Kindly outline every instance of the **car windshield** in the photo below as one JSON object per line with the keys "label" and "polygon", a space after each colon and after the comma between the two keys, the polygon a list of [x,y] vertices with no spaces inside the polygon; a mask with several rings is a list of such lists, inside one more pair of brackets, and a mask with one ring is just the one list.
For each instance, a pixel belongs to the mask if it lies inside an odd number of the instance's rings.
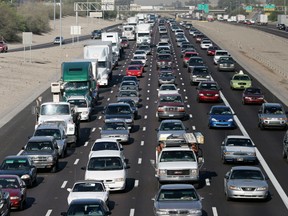
{"label": "car windshield", "polygon": [[80,183],[76,183],[74,186],[72,191],[75,192],[101,192],[105,191],[102,184],[100,183],[90,183],[82,182]]}
{"label": "car windshield", "polygon": [[229,138],[226,143],[226,146],[240,146],[249,147],[253,147],[253,145],[250,139],[242,138]]}
{"label": "car windshield", "polygon": [[246,88],[245,93],[253,94],[262,95],[262,93],[260,89],[254,88]]}
{"label": "car windshield", "polygon": [[278,106],[267,106],[266,108],[265,106],[264,113],[269,114],[284,114],[283,109],[282,111],[282,107]]}
{"label": "car windshield", "polygon": [[162,123],[160,127],[160,131],[169,131],[174,130],[172,131],[181,130],[185,130],[185,129],[182,123],[178,122],[166,122]]}
{"label": "car windshield", "polygon": [[135,91],[120,91],[118,96],[121,97],[137,97],[137,92]]}
{"label": "car windshield", "polygon": [[243,179],[260,180],[264,180],[264,178],[262,174],[259,170],[234,170],[231,175],[230,178],[231,179]]}
{"label": "car windshield", "polygon": [[114,130],[127,130],[127,127],[124,122],[106,122],[104,126],[103,125],[103,130],[113,131]]}
{"label": "car windshield", "polygon": [[142,61],[132,61],[131,60],[130,65],[142,65],[143,64]]}
{"label": "car windshield", "polygon": [[247,81],[251,79],[246,75],[235,75],[233,78],[233,80],[243,80]]}
{"label": "car windshield", "polygon": [[159,194],[158,199],[158,201],[180,201],[191,200],[195,201],[200,199],[199,198],[195,190],[193,189],[162,189]]}
{"label": "car windshield", "polygon": [[40,114],[43,115],[68,115],[70,114],[69,105],[65,104],[45,104],[41,106]]}
{"label": "car windshield", "polygon": [[26,146],[25,150],[30,151],[51,151],[53,150],[53,146],[51,142],[47,141],[43,141],[45,142],[28,142]]}
{"label": "car windshield", "polygon": [[89,171],[104,170],[119,170],[123,169],[123,165],[121,159],[118,157],[91,157],[88,164],[88,169]]}
{"label": "car windshield", "polygon": [[173,102],[182,103],[182,99],[180,95],[161,95],[160,98],[160,102]]}
{"label": "car windshield", "polygon": [[224,56],[224,55],[228,56],[229,55],[228,52],[216,52],[216,55],[220,56]]}
{"label": "car windshield", "polygon": [[118,146],[116,142],[96,142],[93,146],[91,150],[92,151],[110,150],[119,150]]}
{"label": "car windshield", "polygon": [[229,107],[216,107],[218,108],[213,108],[211,114],[216,115],[231,115],[232,113]]}
{"label": "car windshield", "polygon": [[67,216],[73,216],[77,215],[82,216],[90,215],[97,216],[102,216],[106,215],[104,211],[100,205],[96,204],[92,204],[88,205],[84,204],[73,204],[75,205],[70,205],[69,210],[68,208]]}
{"label": "car windshield", "polygon": [[170,72],[161,72],[159,76],[162,77],[170,77],[174,75]]}
{"label": "car windshield", "polygon": [[218,87],[216,83],[202,83],[199,85],[200,89],[207,90],[218,90]]}
{"label": "car windshield", "polygon": [[35,132],[34,136],[53,136],[57,139],[60,140],[61,138],[61,134],[59,129],[37,129]]}
{"label": "car windshield", "polygon": [[208,70],[206,69],[208,68],[194,68],[193,73],[193,75],[197,75],[210,76],[210,74]]}
{"label": "car windshield", "polygon": [[139,71],[140,69],[140,67],[136,66],[130,66],[129,65],[128,70],[135,70]]}
{"label": "car windshield", "polygon": [[163,151],[161,155],[160,161],[163,162],[180,161],[196,161],[194,155],[192,151],[180,151],[176,150],[178,151]]}
{"label": "car windshield", "polygon": [[132,58],[138,60],[136,59],[140,60],[138,59],[142,60],[145,60],[145,56],[139,55],[137,55]]}
{"label": "car windshield", "polygon": [[20,185],[16,178],[1,178],[0,176],[0,184],[1,188],[17,189],[20,188]]}
{"label": "car windshield", "polygon": [[131,110],[129,105],[122,106],[120,105],[118,106],[108,106],[106,110],[106,114],[131,114]]}
{"label": "car windshield", "polygon": [[21,170],[25,169],[29,169],[30,167],[30,165],[27,159],[6,159],[1,165],[1,169],[4,170],[17,170],[21,169]]}
{"label": "car windshield", "polygon": [[203,64],[203,60],[198,58],[190,58],[188,62],[189,65],[199,64]]}
{"label": "car windshield", "polygon": [[67,103],[68,101],[69,103],[74,105],[75,106],[79,107],[80,108],[87,108],[88,106],[87,101],[84,99],[68,99]]}
{"label": "car windshield", "polygon": [[160,88],[161,92],[163,90],[177,90],[177,88],[173,85],[162,85]]}

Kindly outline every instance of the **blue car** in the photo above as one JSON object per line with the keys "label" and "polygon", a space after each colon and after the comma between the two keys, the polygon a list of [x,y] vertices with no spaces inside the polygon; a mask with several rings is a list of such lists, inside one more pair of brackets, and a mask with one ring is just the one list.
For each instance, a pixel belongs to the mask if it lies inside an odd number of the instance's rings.
{"label": "blue car", "polygon": [[234,118],[234,114],[231,109],[230,107],[223,105],[214,105],[216,106],[212,106],[209,112],[209,122],[208,124],[209,128],[232,128],[236,128],[236,124]]}

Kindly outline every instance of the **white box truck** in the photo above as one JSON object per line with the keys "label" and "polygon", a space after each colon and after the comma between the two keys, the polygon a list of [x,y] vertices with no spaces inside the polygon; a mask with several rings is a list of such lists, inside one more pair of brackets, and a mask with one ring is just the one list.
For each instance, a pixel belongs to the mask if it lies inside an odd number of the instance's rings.
{"label": "white box truck", "polygon": [[245,15],[241,14],[237,14],[239,15],[236,15],[236,19],[238,23],[244,22],[246,18]]}
{"label": "white box truck", "polygon": [[128,38],[128,40],[135,40],[135,26],[131,25],[123,25],[122,30],[122,36],[124,36]]}
{"label": "white box truck", "polygon": [[136,44],[138,45],[145,42],[149,44],[151,43],[151,25],[148,23],[141,23],[136,26]]}
{"label": "white box truck", "polygon": [[102,41],[111,41],[112,43],[112,52],[117,56],[117,60],[120,60],[122,57],[123,52],[121,46],[120,42],[121,42],[119,37],[118,32],[102,32],[101,37]]}
{"label": "white box truck", "polygon": [[256,23],[259,25],[267,25],[268,23],[268,16],[265,14],[258,14],[256,19]]}
{"label": "white box truck", "polygon": [[278,15],[277,18],[277,23],[276,27],[279,29],[283,30],[287,30],[286,29],[288,26],[288,15],[286,15],[280,14],[282,15]]}
{"label": "white box truck", "polygon": [[107,86],[112,78],[113,57],[112,50],[112,43],[113,42],[109,41],[94,40],[89,43],[84,44],[84,59],[97,59],[97,83],[101,86]]}

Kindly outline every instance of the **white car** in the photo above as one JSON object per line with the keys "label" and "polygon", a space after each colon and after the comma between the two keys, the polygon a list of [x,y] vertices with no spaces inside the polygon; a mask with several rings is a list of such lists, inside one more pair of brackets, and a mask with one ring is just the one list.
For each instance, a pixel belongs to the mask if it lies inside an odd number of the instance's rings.
{"label": "white car", "polygon": [[158,97],[162,94],[178,94],[179,89],[174,85],[176,84],[162,84],[158,90],[157,88],[158,92]]}
{"label": "white car", "polygon": [[134,57],[130,60],[133,61],[141,61],[145,67],[147,65],[146,60],[147,62],[147,58],[143,55],[137,55],[133,56]]}
{"label": "white car", "polygon": [[66,188],[69,193],[67,200],[68,202],[68,206],[73,200],[80,199],[99,199],[103,200],[108,206],[109,198],[109,190],[107,190],[105,186],[102,182],[98,181],[90,180],[82,180],[75,182],[72,188]]}
{"label": "white car", "polygon": [[214,64],[218,65],[216,64],[218,64],[218,60],[221,58],[219,57],[230,56],[229,52],[225,50],[216,50],[215,52],[214,59],[213,57]]}
{"label": "white car", "polygon": [[182,34],[186,34],[183,32],[185,31],[181,29],[177,29],[176,31],[175,29],[175,33],[174,31],[175,35]]}
{"label": "white car", "polygon": [[136,56],[145,56],[146,59],[147,57],[147,52],[143,50],[136,50],[133,55],[133,57]]}
{"label": "white car", "polygon": [[157,49],[158,47],[167,46],[171,48],[171,44],[169,42],[165,42],[161,41],[157,43],[159,44],[156,45]]}
{"label": "white car", "polygon": [[102,151],[97,151],[93,152],[90,157],[86,167],[82,167],[83,170],[85,170],[85,180],[91,180],[102,181],[107,189],[110,191],[123,191],[126,187],[127,170],[128,166],[126,164],[125,159],[122,155],[120,151],[114,150],[104,150]]}
{"label": "white car", "polygon": [[97,151],[111,150],[115,150],[120,152],[121,153],[121,157],[125,158],[124,155],[123,150],[123,146],[116,140],[118,139],[108,138],[100,138],[102,139],[97,139],[92,146],[90,150],[89,157],[90,158],[93,153]]}
{"label": "white car", "polygon": [[209,40],[202,40],[200,44],[201,49],[207,49],[211,46],[213,46],[213,43]]}

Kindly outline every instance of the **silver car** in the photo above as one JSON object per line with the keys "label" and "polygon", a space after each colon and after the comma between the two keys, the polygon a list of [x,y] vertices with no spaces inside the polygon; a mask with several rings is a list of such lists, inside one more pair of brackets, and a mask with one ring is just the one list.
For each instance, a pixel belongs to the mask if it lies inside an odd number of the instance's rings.
{"label": "silver car", "polygon": [[224,181],[224,191],[227,200],[240,198],[241,199],[267,199],[268,195],[269,195],[268,184],[266,180],[267,179],[262,172],[260,168],[252,166],[235,166],[237,167],[232,167],[230,171],[225,174]]}
{"label": "silver car", "polygon": [[230,162],[250,162],[255,163],[257,160],[255,148],[255,146],[252,141],[248,136],[238,135],[228,135],[222,143],[221,146],[221,158],[223,162],[223,163]]}
{"label": "silver car", "polygon": [[198,194],[192,184],[168,184],[166,185],[162,185],[156,195],[153,199],[154,203],[154,216],[167,216],[171,215],[184,216],[202,216],[202,198]]}
{"label": "silver car", "polygon": [[123,119],[108,119],[107,121],[106,119],[104,126],[102,127],[100,132],[102,140],[104,138],[114,138],[118,140],[116,141],[123,142],[129,142],[130,138],[130,133],[127,125]]}
{"label": "silver car", "polygon": [[178,138],[182,138],[183,134],[186,133],[187,129],[184,125],[182,121],[180,120],[172,119],[174,120],[162,120],[158,129],[157,130],[157,138],[158,142],[160,141],[164,141],[172,137],[173,135],[173,138],[180,137]]}

